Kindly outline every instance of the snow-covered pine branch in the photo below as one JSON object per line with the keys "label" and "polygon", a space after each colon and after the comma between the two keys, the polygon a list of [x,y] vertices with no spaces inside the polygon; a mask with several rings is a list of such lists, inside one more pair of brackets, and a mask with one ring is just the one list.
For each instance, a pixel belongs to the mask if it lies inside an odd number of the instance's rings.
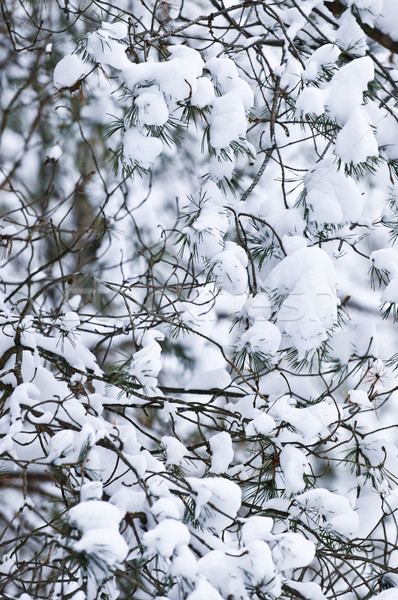
{"label": "snow-covered pine branch", "polygon": [[398,470],[397,398],[398,230],[396,181],[398,172],[397,78],[398,10],[394,0],[211,1],[107,2],[31,2],[5,0],[1,3],[0,54],[2,85],[0,140],[1,189],[0,356],[0,595],[6,599],[136,600],[396,600],[398,584],[397,542]]}

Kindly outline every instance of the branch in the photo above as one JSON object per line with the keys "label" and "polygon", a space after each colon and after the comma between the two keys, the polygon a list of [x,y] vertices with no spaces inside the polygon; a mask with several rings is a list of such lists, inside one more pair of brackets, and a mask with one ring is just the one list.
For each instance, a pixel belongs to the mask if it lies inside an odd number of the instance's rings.
{"label": "branch", "polygon": [[163,386],[158,386],[161,391],[165,393],[186,394],[204,395],[217,396],[226,396],[236,398],[243,398],[248,394],[241,392],[243,393],[216,388],[206,389],[197,389],[183,388]]}
{"label": "branch", "polygon": [[[357,22],[367,36],[387,49],[394,54],[398,54],[398,41],[394,40],[387,34],[376,27],[372,27],[367,24],[362,22],[357,10],[352,12]],[[325,5],[335,17],[339,17],[349,7],[340,0],[334,0],[332,1],[325,1]]]}
{"label": "branch", "polygon": [[308,600],[308,597],[303,595],[297,590],[286,583],[282,583],[282,590],[286,593],[290,594],[295,598],[299,600]]}

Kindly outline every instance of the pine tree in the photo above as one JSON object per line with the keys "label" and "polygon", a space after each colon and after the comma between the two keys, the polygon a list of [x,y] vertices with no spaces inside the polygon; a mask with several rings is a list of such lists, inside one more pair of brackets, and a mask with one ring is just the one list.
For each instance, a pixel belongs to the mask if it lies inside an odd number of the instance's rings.
{"label": "pine tree", "polygon": [[393,0],[296,0],[228,2],[219,0],[84,2],[1,0],[0,57],[2,78],[0,236],[2,246],[0,300],[0,596],[5,599],[136,600],[394,600],[397,593],[398,434],[395,416],[398,385],[395,326],[398,316],[397,100],[398,11]]}

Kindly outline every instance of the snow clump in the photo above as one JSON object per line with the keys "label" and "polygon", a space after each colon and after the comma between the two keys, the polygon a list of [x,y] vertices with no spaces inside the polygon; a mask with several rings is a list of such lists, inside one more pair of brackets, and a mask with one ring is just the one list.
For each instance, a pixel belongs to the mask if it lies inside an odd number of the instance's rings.
{"label": "snow clump", "polygon": [[68,520],[71,526],[81,532],[82,536],[78,541],[73,543],[74,552],[84,554],[87,562],[87,598],[91,600],[96,597],[98,586],[107,579],[121,564],[127,557],[129,550],[127,543],[119,532],[119,526],[122,516],[119,510],[110,503],[98,500],[90,500],[81,502],[70,509],[68,513]]}

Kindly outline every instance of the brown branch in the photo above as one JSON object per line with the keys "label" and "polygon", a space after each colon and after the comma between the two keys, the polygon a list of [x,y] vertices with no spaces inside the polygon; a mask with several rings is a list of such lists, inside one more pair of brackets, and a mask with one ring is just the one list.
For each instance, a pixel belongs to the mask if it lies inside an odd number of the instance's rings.
{"label": "brown branch", "polygon": [[[353,14],[357,22],[367,36],[394,54],[398,54],[398,42],[376,27],[372,27],[361,21],[358,11],[353,11]],[[347,5],[340,0],[334,0],[332,1],[325,1],[324,4],[335,17],[340,17],[343,12],[348,8]]]}

